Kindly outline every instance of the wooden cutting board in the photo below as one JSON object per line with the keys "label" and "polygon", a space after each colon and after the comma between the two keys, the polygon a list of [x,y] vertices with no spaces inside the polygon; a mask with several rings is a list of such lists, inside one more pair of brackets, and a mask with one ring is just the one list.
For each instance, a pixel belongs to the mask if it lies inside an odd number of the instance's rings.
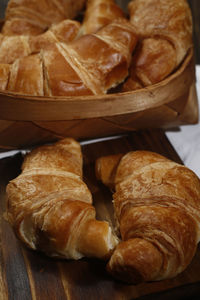
{"label": "wooden cutting board", "polygon": [[[174,299],[193,299],[200,294],[200,247],[190,266],[180,275],[173,279],[159,282],[130,285],[113,280],[105,271],[105,262],[100,261],[93,259],[82,259],[78,261],[74,261],[56,260],[49,258],[42,254],[27,249],[16,239],[14,234],[8,223],[4,220],[3,216],[5,209],[5,187],[9,180],[15,177],[19,174],[22,161],[22,155],[18,154],[14,156],[0,160],[0,264],[1,268],[0,273],[0,299],[5,300],[27,300],[31,299],[44,300],[86,300],[113,299],[111,300],[148,299],[169,299],[174,297]],[[111,195],[110,191],[95,179],[94,168],[95,159],[99,156],[140,149],[155,151],[181,164],[181,160],[167,139],[162,130],[149,131],[135,132],[124,136],[88,144],[83,143],[84,167],[84,179],[93,193],[94,202],[97,212],[97,218],[101,219],[103,218],[113,223]]]}

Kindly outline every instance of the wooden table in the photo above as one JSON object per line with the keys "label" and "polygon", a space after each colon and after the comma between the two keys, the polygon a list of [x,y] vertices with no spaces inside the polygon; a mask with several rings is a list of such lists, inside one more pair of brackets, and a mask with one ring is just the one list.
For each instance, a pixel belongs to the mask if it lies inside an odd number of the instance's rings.
{"label": "wooden table", "polygon": [[[4,220],[3,215],[5,208],[5,189],[7,182],[19,174],[22,160],[21,153],[14,156],[0,160],[0,239],[1,243],[0,252],[0,300],[7,300],[111,300],[130,300],[134,299],[147,300],[160,300],[173,298],[177,300],[186,299],[195,299],[195,296],[200,294],[200,249],[198,249],[195,257],[189,267],[181,274],[173,279],[150,283],[144,283],[137,285],[130,285],[115,281],[106,273],[105,268],[106,262],[100,261],[93,259],[82,259],[78,261],[56,260],[51,259],[42,254],[26,249],[16,238],[9,224]],[[112,223],[113,218],[112,203],[111,201],[112,197],[110,191],[102,184],[96,180],[94,172],[94,165],[95,161],[99,156],[113,154],[120,152],[125,153],[130,150],[143,149],[157,152],[180,163],[182,163],[178,155],[170,144],[162,130],[134,132],[122,137],[93,143],[82,146],[84,161],[84,179],[92,193],[98,219],[105,219]]]}

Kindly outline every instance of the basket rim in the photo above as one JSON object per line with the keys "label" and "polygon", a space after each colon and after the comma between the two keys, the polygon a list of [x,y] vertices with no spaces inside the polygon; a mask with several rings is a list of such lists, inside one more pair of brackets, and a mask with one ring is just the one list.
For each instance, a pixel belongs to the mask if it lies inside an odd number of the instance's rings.
{"label": "basket rim", "polygon": [[131,94],[143,91],[144,90],[153,90],[157,88],[159,86],[165,85],[170,81],[177,77],[181,73],[182,73],[189,63],[194,53],[193,47],[191,48],[190,48],[184,60],[178,69],[172,74],[158,83],[151,85],[147,87],[141,88],[137,90],[131,91],[121,92],[109,94],[101,95],[96,95],[76,96],[34,96],[25,94],[6,91],[0,91],[0,95],[5,95],[13,97],[13,96],[19,98],[28,99],[36,101],[44,101],[42,100],[48,101],[61,100],[65,101],[72,100],[74,101],[79,100],[85,100],[87,97],[87,100],[100,99],[102,99],[102,95],[105,98],[109,98],[113,96],[118,95],[122,96],[126,94]]}
{"label": "basket rim", "polygon": [[[165,79],[158,83],[138,90],[132,91],[101,95],[77,96],[64,96],[51,97],[26,95],[10,92],[0,92],[0,119],[4,120],[43,121],[50,121],[79,119],[110,116],[142,111],[151,108],[157,107],[172,101],[176,99],[187,92],[192,83],[195,79],[194,56],[194,50],[192,46],[189,50],[184,60],[178,69],[172,74]],[[188,72],[193,73],[193,76],[188,76]],[[174,90],[173,86],[177,87]],[[171,92],[173,88],[173,93]]]}

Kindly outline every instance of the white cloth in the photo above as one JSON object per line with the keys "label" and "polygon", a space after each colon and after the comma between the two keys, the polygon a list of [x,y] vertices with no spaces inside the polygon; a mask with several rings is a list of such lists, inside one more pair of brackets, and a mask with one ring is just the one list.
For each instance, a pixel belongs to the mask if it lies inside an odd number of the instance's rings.
{"label": "white cloth", "polygon": [[[166,131],[166,134],[169,140],[180,157],[186,166],[193,170],[200,178],[200,123],[199,123],[195,125],[188,125],[180,126],[178,131],[169,131],[171,130]],[[199,108],[200,106],[200,65],[196,67],[196,71],[197,83],[196,83],[199,102]],[[10,151],[6,152],[0,153],[0,159],[6,157],[11,156],[15,154],[20,151]],[[95,140],[91,140],[93,141],[86,141],[81,144],[86,144],[97,141]],[[117,137],[112,137],[115,138]],[[102,140],[104,139],[99,139]]]}
{"label": "white cloth", "polygon": [[[188,125],[180,126],[180,131],[167,131],[166,134],[171,143],[178,154],[186,166],[191,169],[200,177],[200,123],[193,125]],[[196,82],[198,98],[199,102],[199,109],[200,107],[200,65],[196,66],[196,72],[197,82]],[[200,108],[199,110],[199,116],[200,114]]]}

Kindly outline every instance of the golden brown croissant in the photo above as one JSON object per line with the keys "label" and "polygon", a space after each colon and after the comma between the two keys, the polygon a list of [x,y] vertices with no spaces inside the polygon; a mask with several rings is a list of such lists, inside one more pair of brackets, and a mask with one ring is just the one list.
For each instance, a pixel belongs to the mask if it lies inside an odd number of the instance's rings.
{"label": "golden brown croissant", "polygon": [[13,63],[16,59],[22,57],[26,56],[30,54],[29,39],[27,36],[8,36],[10,37],[5,36],[4,37],[1,41],[0,50],[0,63],[9,64]]}
{"label": "golden brown croissant", "polygon": [[[7,90],[24,94],[55,96],[68,96],[81,95],[104,94],[110,89],[116,86],[123,81],[128,75],[128,71],[130,64],[133,50],[137,42],[137,37],[132,27],[127,20],[122,19],[111,23],[99,30],[96,34],[84,35],[68,44],[64,43],[56,43],[43,50],[38,54],[21,58],[15,61],[11,67],[10,75],[7,87]],[[26,71],[24,73],[24,68],[29,69],[33,68],[33,74],[29,77]],[[38,65],[32,64],[33,60],[38,60]],[[34,86],[34,89],[30,88],[30,86]],[[37,73],[37,77],[33,75]]]}
{"label": "golden brown croissant", "polygon": [[[43,69],[43,65],[40,54],[34,54],[36,55],[31,55],[18,59],[11,65],[10,64],[8,81],[6,86],[6,90],[12,91],[20,93],[33,95],[38,96],[43,96],[44,94],[44,88]],[[0,64],[0,70],[1,68],[2,64],[1,66]]]}
{"label": "golden brown croissant", "polygon": [[34,53],[40,52],[41,49],[45,49],[49,47],[52,43],[61,42],[68,43],[76,38],[78,34],[80,27],[80,23],[76,21],[70,20],[65,20],[53,25],[44,33],[40,34],[36,36],[27,36],[23,35],[13,36],[2,36],[0,43],[0,63],[5,63],[9,64],[13,63],[16,59],[24,57]]}
{"label": "golden brown croissant", "polygon": [[95,209],[92,204],[92,197],[90,192],[86,185],[82,180],[82,155],[79,143],[69,137],[52,145],[48,145],[42,146],[34,150],[25,157],[22,167],[22,173],[7,185],[7,217],[15,232],[19,239],[32,249],[43,251],[50,256],[54,256],[72,259],[79,259],[84,256],[102,258],[109,256],[111,251],[115,246],[118,240],[112,232],[111,228],[107,222],[95,220]]}
{"label": "golden brown croissant", "polygon": [[107,267],[109,272],[118,279],[133,283],[137,283],[143,281],[154,281],[174,277],[185,269],[190,263],[196,251],[197,245],[200,239],[200,182],[198,177],[190,170],[184,166],[176,163],[156,153],[145,151],[134,151],[122,156],[121,161],[119,155],[99,158],[96,163],[96,169],[97,177],[102,179],[105,184],[111,187],[115,186],[115,192],[113,196],[116,219],[119,226],[122,241],[116,248],[112,255]]}
{"label": "golden brown croissant", "polygon": [[10,70],[10,65],[8,64],[0,64],[0,90],[4,91],[7,87],[8,82],[9,78]]}
{"label": "golden brown croissant", "polygon": [[68,0],[39,0],[41,1],[33,0],[10,0],[7,7],[5,15],[5,22],[1,32],[5,35],[37,35],[43,33],[47,29],[53,24],[58,23],[65,19],[73,19],[77,14],[83,8],[86,1],[84,0],[78,0],[74,1]]}
{"label": "golden brown croissant", "polygon": [[81,30],[81,34],[95,33],[97,31],[102,27],[108,24],[116,19],[124,17],[124,13],[122,9],[116,4],[114,0],[88,0],[86,9]]}
{"label": "golden brown croissant", "polygon": [[124,86],[124,91],[136,89],[140,87],[144,87],[161,81],[174,71],[180,64],[189,50],[188,49],[192,47],[192,18],[189,6],[186,0],[134,0],[129,3],[128,8],[129,8],[130,20],[140,38],[140,43],[138,48],[134,55],[130,74],[131,72],[130,78]]}

